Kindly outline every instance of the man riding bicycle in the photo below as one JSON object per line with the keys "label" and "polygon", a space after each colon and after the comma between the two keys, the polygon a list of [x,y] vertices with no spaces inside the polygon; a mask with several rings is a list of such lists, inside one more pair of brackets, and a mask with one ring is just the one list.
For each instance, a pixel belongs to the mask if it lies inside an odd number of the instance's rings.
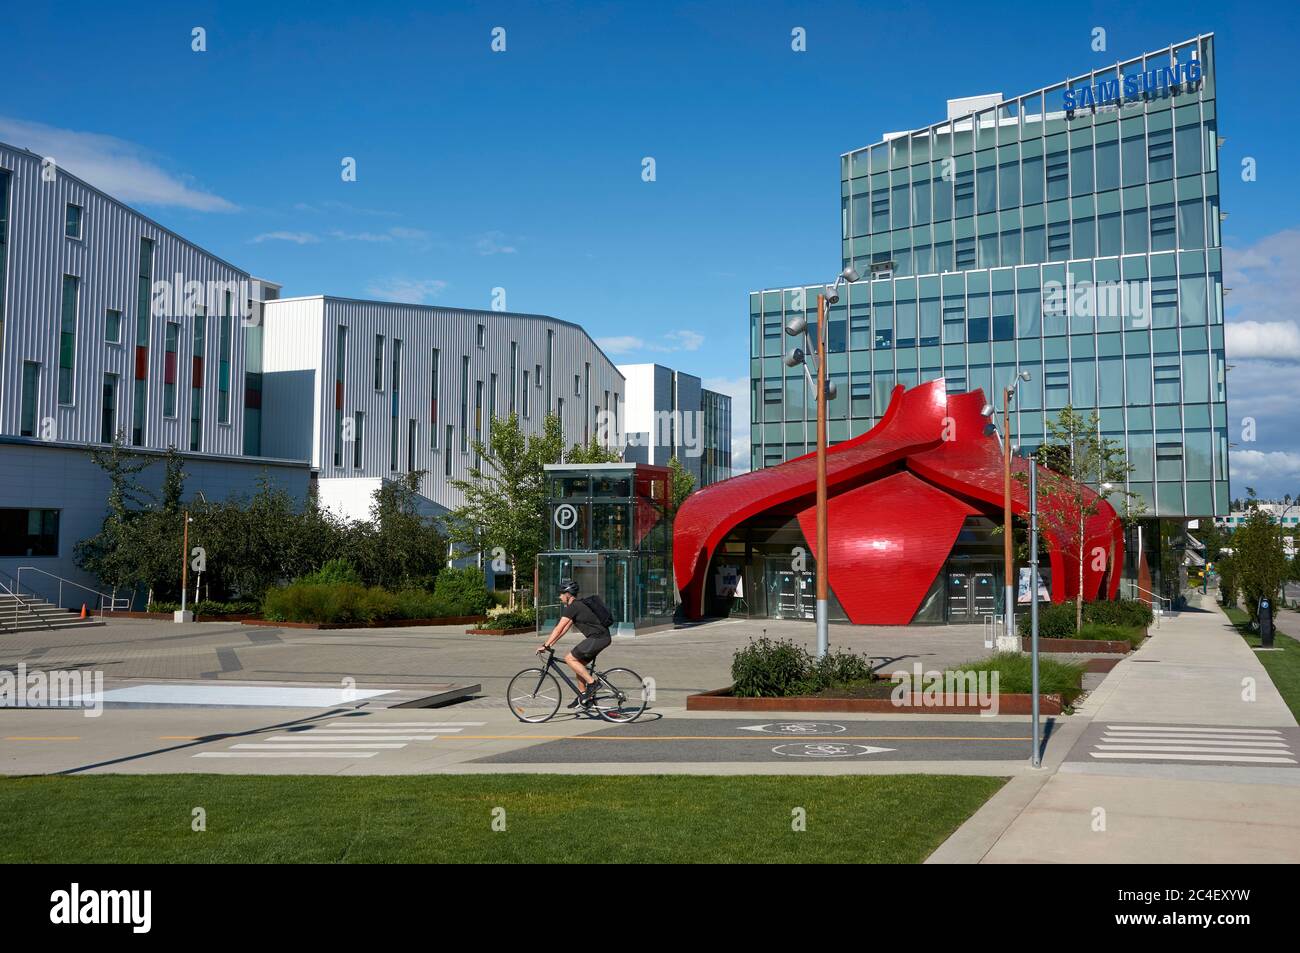
{"label": "man riding bicycle", "polygon": [[[578,696],[568,707],[572,708],[591,703],[596,680],[590,673],[588,667],[598,654],[610,645],[612,638],[608,626],[602,623],[596,612],[587,601],[578,599],[579,587],[575,581],[568,579],[561,581],[559,588],[559,599],[562,606],[561,616],[551,633],[537,651],[539,655],[559,641],[571,627],[576,626],[585,638],[565,656],[564,660],[575,674],[581,690]],[[606,616],[609,609],[604,609]]]}

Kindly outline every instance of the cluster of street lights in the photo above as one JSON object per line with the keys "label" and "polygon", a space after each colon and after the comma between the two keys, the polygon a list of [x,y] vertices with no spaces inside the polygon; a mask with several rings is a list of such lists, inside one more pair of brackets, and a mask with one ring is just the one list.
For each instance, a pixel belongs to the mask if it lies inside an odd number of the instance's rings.
{"label": "cluster of street lights", "polygon": [[[828,589],[827,574],[828,552],[827,488],[826,456],[827,450],[827,422],[826,403],[836,397],[836,385],[826,379],[826,305],[838,303],[840,283],[855,283],[860,277],[853,265],[846,265],[831,285],[826,285],[817,298],[816,372],[817,380],[813,390],[817,406],[816,557],[816,611],[817,657],[824,657],[828,650]],[[785,324],[785,333],[793,337],[803,337],[804,347],[795,346],[784,357],[784,363],[791,368],[803,366],[806,380],[812,387],[812,376],[807,365],[811,348],[808,338],[808,322],[802,314],[797,314]]]}

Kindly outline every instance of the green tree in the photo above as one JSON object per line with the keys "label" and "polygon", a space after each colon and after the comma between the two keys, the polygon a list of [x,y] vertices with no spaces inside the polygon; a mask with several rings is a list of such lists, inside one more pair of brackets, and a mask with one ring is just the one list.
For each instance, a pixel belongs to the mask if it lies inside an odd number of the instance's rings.
{"label": "green tree", "polygon": [[101,584],[117,589],[132,589],[141,579],[137,562],[140,554],[136,551],[131,533],[131,524],[149,501],[149,493],[139,484],[138,475],[150,465],[148,459],[127,449],[123,433],[118,432],[107,449],[89,448],[88,452],[93,462],[105,472],[109,480],[105,519],[98,533],[77,543],[74,548],[74,560],[79,567],[99,579]]}
{"label": "green tree", "polygon": [[360,568],[366,583],[392,589],[408,587],[433,587],[435,578],[446,558],[446,540],[435,521],[420,513],[419,488],[424,471],[412,471],[395,480],[382,481],[373,498],[369,528],[359,528],[367,540],[363,548],[368,557]]}
{"label": "green tree", "polygon": [[466,479],[453,480],[451,485],[463,494],[464,503],[453,509],[446,519],[448,537],[454,544],[468,551],[492,554],[496,549],[510,567],[513,591],[518,589],[520,574],[531,580],[537,554],[545,548],[550,535],[546,509],[547,490],[544,466],[559,461],[564,442],[559,417],[547,414],[541,433],[524,434],[515,412],[491,422],[491,448],[476,440],[473,449],[484,465],[471,468]]}
{"label": "green tree", "polygon": [[668,466],[670,473],[670,486],[669,490],[670,510],[670,515],[675,516],[677,510],[685,500],[695,489],[695,479],[675,455],[669,459]]}
{"label": "green tree", "polygon": [[600,444],[594,435],[585,447],[579,443],[574,443],[570,449],[565,455],[564,463],[579,464],[595,464],[620,462],[622,458],[621,452],[617,451]]}
{"label": "green tree", "polygon": [[[1066,556],[1078,563],[1078,596],[1075,601],[1076,631],[1082,627],[1082,597],[1085,562],[1101,558],[1115,571],[1113,552],[1087,552],[1087,522],[1101,510],[1102,503],[1111,497],[1119,498],[1118,512],[1128,521],[1141,511],[1141,500],[1123,488],[1132,467],[1127,463],[1121,443],[1101,435],[1098,414],[1093,410],[1087,417],[1066,404],[1055,420],[1049,418],[1047,441],[1037,450],[1036,458],[1041,467],[1038,483],[1038,507],[1040,531],[1062,540]],[[1021,472],[1015,478],[1027,484],[1027,474]],[[1099,488],[1090,490],[1089,483]]]}
{"label": "green tree", "polygon": [[1248,488],[1247,515],[1244,522],[1237,527],[1232,536],[1233,559],[1238,586],[1252,620],[1258,619],[1258,607],[1261,600],[1267,598],[1275,603],[1289,574],[1290,568],[1285,552],[1280,524],[1261,507],[1253,489]]}

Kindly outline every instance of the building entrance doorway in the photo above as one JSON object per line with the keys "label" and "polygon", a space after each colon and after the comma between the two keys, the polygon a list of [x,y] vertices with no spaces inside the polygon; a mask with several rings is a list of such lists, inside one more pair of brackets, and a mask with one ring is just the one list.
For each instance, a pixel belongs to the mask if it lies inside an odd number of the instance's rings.
{"label": "building entrance doorway", "polygon": [[988,571],[970,571],[958,569],[950,569],[947,574],[947,622],[957,624],[982,622],[984,618],[997,613],[999,604],[997,580],[995,573]]}
{"label": "building entrance doorway", "polygon": [[763,561],[765,566],[764,581],[767,617],[777,619],[815,619],[816,595],[815,570],[810,568],[800,569],[792,568],[790,559],[786,557],[767,556]]}

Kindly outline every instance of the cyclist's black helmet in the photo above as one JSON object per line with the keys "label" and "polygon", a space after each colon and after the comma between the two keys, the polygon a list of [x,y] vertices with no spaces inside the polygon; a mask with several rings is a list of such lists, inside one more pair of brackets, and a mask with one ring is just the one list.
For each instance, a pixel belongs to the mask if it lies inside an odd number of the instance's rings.
{"label": "cyclist's black helmet", "polygon": [[563,579],[559,585],[559,593],[566,593],[576,597],[579,592],[579,587],[577,583],[571,579]]}

